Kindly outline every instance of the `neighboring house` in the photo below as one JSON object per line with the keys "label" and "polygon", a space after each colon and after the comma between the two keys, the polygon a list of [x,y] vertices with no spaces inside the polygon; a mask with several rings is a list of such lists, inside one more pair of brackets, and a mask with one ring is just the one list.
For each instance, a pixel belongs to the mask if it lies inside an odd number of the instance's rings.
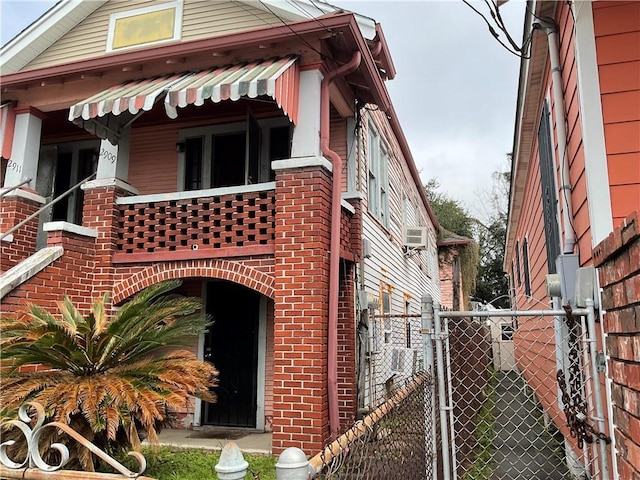
{"label": "neighboring house", "polygon": [[[114,308],[145,287],[168,278],[183,278],[182,293],[199,296],[216,323],[192,346],[201,358],[213,361],[221,372],[217,404],[195,403],[181,413],[184,425],[238,427],[273,432],[273,452],[295,445],[311,453],[354,421],[358,406],[366,407],[376,399],[357,401],[356,328],[367,292],[386,312],[417,314],[423,293],[439,299],[437,225],[384,83],[396,74],[381,27],[371,19],[312,1],[273,2],[176,0],[167,2],[94,0],[79,2],[63,0],[2,49],[2,191],[0,231],[5,233],[54,197],[62,199],[1,240],[3,314],[17,312],[27,300],[51,308],[65,294],[86,310],[93,298],[109,293]],[[404,228],[413,226],[411,248],[404,247]],[[89,176],[90,180],[64,198],[59,195]]]}
{"label": "neighboring house", "polygon": [[441,290],[441,307],[445,309],[458,311],[463,310],[467,310],[469,299],[464,296],[463,282],[460,251],[468,245],[472,243],[472,239],[452,233],[448,233],[437,242],[438,250],[439,270],[439,274]]}
{"label": "neighboring house", "polygon": [[[585,1],[567,2],[544,1],[528,2],[525,17],[525,39],[531,34],[530,58],[522,59],[515,129],[508,227],[504,269],[511,278],[512,303],[519,309],[536,309],[562,306],[560,296],[549,297],[545,285],[545,275],[557,273],[562,281],[562,297],[573,303],[573,284],[578,267],[597,266],[616,256],[623,244],[631,249],[636,236],[630,235],[594,251],[617,227],[617,239],[628,224],[638,225],[633,213],[640,209],[640,2]],[[595,294],[604,321],[597,324],[598,351],[605,350],[609,358],[607,376],[595,373],[602,388],[606,434],[612,436],[617,455],[608,461],[613,479],[616,467],[621,478],[636,478],[640,473],[638,426],[640,414],[639,356],[625,353],[617,345],[628,345],[640,331],[637,324],[611,321],[603,311],[626,308],[637,315],[640,285],[631,281],[639,263],[637,253],[619,261],[617,275],[604,278],[603,287],[616,282],[617,296]],[[567,457],[576,459],[581,453],[566,427],[556,375],[558,369],[568,375],[572,364],[581,360],[569,360],[566,353],[579,338],[563,319],[546,318],[520,321],[514,336],[516,363],[523,363],[523,355],[528,355],[538,371],[523,371],[546,412],[564,435]],[[598,449],[589,449],[601,466],[605,464]],[[585,384],[583,393],[588,396],[594,392]],[[605,347],[602,340],[602,332],[610,336]],[[581,361],[590,363],[593,357],[587,354]],[[580,472],[581,466],[576,463],[574,472]],[[603,473],[590,471],[599,479]]]}

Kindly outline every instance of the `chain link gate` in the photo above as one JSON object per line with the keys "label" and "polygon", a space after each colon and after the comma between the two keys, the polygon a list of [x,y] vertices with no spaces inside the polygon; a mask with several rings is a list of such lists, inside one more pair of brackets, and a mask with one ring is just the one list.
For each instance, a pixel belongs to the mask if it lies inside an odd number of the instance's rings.
{"label": "chain link gate", "polygon": [[548,480],[591,479],[611,480],[615,474],[612,466],[611,424],[607,424],[604,412],[609,396],[603,396],[601,372],[603,356],[597,352],[597,331],[592,301],[583,309],[566,310],[451,312],[442,310],[427,299],[424,332],[431,339],[427,357],[434,367],[437,380],[436,400],[439,419],[437,436],[439,440],[437,473],[433,479],[491,480],[542,479]]}

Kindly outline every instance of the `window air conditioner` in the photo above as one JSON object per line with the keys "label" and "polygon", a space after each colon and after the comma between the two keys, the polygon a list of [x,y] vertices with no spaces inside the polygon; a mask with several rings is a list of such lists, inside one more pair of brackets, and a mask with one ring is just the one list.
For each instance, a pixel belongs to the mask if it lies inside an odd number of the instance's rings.
{"label": "window air conditioner", "polygon": [[410,348],[389,347],[384,350],[384,365],[385,369],[389,374],[387,378],[396,375],[403,377],[410,377],[414,372],[416,360],[414,350]]}
{"label": "window air conditioner", "polygon": [[404,246],[408,248],[415,249],[422,249],[427,247],[428,237],[428,227],[404,227]]}

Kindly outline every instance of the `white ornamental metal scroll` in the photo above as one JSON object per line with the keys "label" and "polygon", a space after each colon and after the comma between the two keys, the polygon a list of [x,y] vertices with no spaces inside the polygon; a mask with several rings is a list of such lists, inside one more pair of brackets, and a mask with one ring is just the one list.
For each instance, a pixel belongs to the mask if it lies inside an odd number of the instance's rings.
{"label": "white ornamental metal scroll", "polygon": [[[131,478],[138,478],[146,470],[146,458],[140,453],[134,451],[127,453],[138,461],[138,473],[130,470],[64,423],[58,422],[51,422],[44,425],[45,415],[43,406],[36,402],[27,402],[19,408],[18,416],[20,420],[11,420],[1,423],[0,428],[9,425],[21,431],[27,441],[28,453],[25,459],[20,464],[7,456],[7,448],[15,444],[15,440],[9,440],[0,444],[0,461],[5,467],[15,470],[26,468],[36,468],[45,472],[57,472],[68,462],[70,457],[68,448],[63,443],[52,443],[48,448],[56,450],[60,453],[60,462],[56,465],[49,465],[43,460],[39,450],[39,440],[45,428],[55,428],[61,430],[95,455],[126,477]],[[29,426],[33,421],[29,414],[30,408],[36,411],[35,424],[33,430]]]}

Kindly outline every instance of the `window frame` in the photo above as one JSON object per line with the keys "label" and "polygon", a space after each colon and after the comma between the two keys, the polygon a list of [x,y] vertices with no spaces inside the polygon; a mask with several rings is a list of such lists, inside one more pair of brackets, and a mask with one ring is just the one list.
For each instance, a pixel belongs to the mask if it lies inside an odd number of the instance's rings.
{"label": "window frame", "polygon": [[[216,135],[224,135],[238,133],[248,133],[248,121],[244,121],[221,124],[216,124],[180,129],[178,133],[178,143],[185,143],[187,139],[202,137],[203,141],[202,163],[201,174],[201,189],[205,190],[219,187],[212,187],[213,161],[212,163],[213,147],[212,139]],[[254,183],[249,183],[245,180],[245,185],[271,182],[271,129],[283,127],[292,125],[287,118],[275,118],[260,119],[256,120],[260,128],[261,141],[258,165],[259,181]],[[186,171],[186,148],[178,154],[177,191],[185,191]],[[291,143],[289,143],[289,151],[291,148]],[[291,134],[288,142],[291,142]]]}
{"label": "window frame", "polygon": [[367,179],[367,194],[368,204],[367,209],[386,229],[389,224],[389,182],[388,177],[389,149],[379,131],[372,121],[368,123],[368,156],[367,160],[368,166],[367,170],[368,174]]}

